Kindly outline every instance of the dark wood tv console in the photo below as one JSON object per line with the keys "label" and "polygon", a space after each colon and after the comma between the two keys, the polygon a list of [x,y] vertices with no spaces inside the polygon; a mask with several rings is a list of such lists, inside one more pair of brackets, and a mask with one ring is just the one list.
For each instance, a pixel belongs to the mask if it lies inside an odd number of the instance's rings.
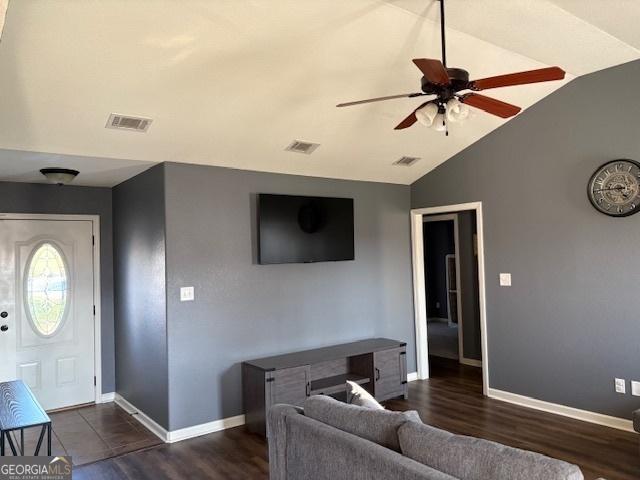
{"label": "dark wood tv console", "polygon": [[380,401],[401,396],[407,399],[406,343],[384,338],[375,338],[344,344],[247,361],[242,364],[243,399],[246,425],[251,432],[266,435],[266,413],[272,405],[280,403],[302,406],[307,397],[317,394],[331,395],[343,400],[346,396],[346,379],[360,384]]}

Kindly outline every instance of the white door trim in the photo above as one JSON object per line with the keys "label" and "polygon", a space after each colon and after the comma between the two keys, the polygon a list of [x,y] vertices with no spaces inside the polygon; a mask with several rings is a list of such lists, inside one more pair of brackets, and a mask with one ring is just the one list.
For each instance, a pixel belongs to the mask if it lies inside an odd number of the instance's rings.
{"label": "white door trim", "polygon": [[96,311],[94,317],[94,375],[96,379],[95,392],[95,403],[101,403],[102,397],[102,367],[101,344],[101,298],[100,269],[100,215],[51,214],[24,214],[0,213],[0,219],[21,220],[77,221],[91,221],[94,239],[93,256],[93,272],[94,282],[93,289],[94,303]]}
{"label": "white door trim", "polygon": [[427,331],[426,298],[425,287],[423,221],[424,215],[447,214],[470,210],[475,211],[477,223],[478,263],[480,318],[481,341],[483,364],[483,394],[488,396],[489,388],[489,372],[486,306],[485,273],[483,219],[482,202],[471,202],[471,203],[412,209],[410,215],[411,222],[414,300],[414,316],[416,335],[416,347],[418,378],[423,379],[429,378]]}

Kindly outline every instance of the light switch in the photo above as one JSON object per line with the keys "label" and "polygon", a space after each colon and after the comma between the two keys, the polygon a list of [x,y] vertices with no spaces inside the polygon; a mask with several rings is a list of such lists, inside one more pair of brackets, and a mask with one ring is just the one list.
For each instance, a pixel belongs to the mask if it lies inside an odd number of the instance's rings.
{"label": "light switch", "polygon": [[626,383],[625,379],[615,378],[615,391],[618,393],[625,394],[626,392]]}
{"label": "light switch", "polygon": [[511,274],[509,273],[500,273],[499,276],[500,286],[510,286],[512,285]]}
{"label": "light switch", "polygon": [[180,301],[182,302],[189,301],[193,301],[194,299],[194,288],[195,287],[192,286],[188,287],[181,287],[180,290]]}
{"label": "light switch", "polygon": [[638,381],[632,381],[631,384],[631,394],[634,396],[640,396],[640,382]]}

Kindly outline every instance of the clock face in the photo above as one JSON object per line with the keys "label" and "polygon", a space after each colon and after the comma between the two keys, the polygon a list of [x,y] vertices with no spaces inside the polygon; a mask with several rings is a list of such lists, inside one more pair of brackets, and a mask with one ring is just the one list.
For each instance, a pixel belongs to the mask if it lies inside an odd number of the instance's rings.
{"label": "clock face", "polygon": [[615,160],[602,165],[592,176],[588,185],[588,195],[591,202],[596,209],[605,214],[616,217],[623,217],[636,213],[640,208],[640,163],[630,160]]}

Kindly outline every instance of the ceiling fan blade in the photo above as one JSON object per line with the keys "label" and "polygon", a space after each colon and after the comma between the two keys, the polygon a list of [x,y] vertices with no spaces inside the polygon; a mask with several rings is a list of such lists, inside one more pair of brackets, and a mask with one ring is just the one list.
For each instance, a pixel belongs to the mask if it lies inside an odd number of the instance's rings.
{"label": "ceiling fan blade", "polygon": [[546,68],[509,74],[485,78],[470,82],[470,89],[477,91],[501,87],[511,86],[535,83],[565,79],[565,71],[558,67],[549,67]]}
{"label": "ceiling fan blade", "polygon": [[374,98],[362,100],[343,103],[336,105],[338,107],[343,107],[356,105],[376,102],[394,99],[403,98],[408,98],[420,96],[425,95],[424,93],[412,93],[408,94],[403,94]]}
{"label": "ceiling fan blade", "polygon": [[428,80],[432,83],[438,85],[450,85],[450,80],[446,69],[441,61],[436,59],[429,59],[423,58],[421,59],[413,59],[413,63],[417,66]]}
{"label": "ceiling fan blade", "polygon": [[521,108],[511,104],[504,102],[483,95],[472,93],[459,96],[461,102],[502,118],[509,118],[518,114],[521,110]]}
{"label": "ceiling fan blade", "polygon": [[418,110],[428,104],[430,102],[425,102],[419,106],[408,116],[399,123],[394,129],[396,130],[405,129],[411,126],[415,123],[417,122],[417,118],[415,114]]}

